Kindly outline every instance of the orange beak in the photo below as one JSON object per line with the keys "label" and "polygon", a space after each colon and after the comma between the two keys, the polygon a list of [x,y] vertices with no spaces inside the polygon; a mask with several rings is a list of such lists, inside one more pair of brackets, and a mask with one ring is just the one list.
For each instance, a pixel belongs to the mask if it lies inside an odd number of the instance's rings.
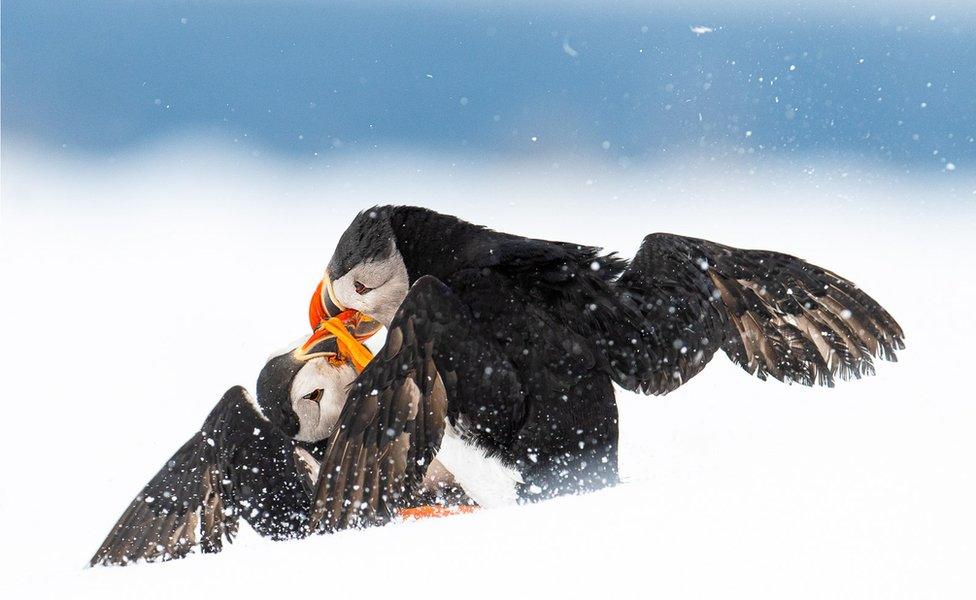
{"label": "orange beak", "polygon": [[381,327],[380,323],[357,311],[342,307],[335,298],[330,281],[326,275],[318,284],[312,297],[309,308],[309,322],[314,332],[302,347],[302,351],[306,352],[324,338],[335,335],[340,353],[350,359],[357,371],[361,372],[372,358],[372,354],[361,342],[376,333]]}
{"label": "orange beak", "polygon": [[321,300],[323,283],[321,280],[315,289],[311,299],[308,313],[309,323],[314,331],[322,321],[327,320],[329,316],[326,311]]}
{"label": "orange beak", "polygon": [[322,322],[306,343],[302,347],[303,352],[315,346],[321,339],[331,336],[335,336],[340,355],[349,358],[357,372],[361,372],[372,358],[372,353],[350,331],[346,324],[338,316]]}
{"label": "orange beak", "polygon": [[324,276],[317,286],[310,301],[309,310],[309,324],[314,331],[324,321],[334,317],[343,317],[343,322],[353,315],[356,311],[346,309],[336,300],[332,287],[331,281],[328,276]]}

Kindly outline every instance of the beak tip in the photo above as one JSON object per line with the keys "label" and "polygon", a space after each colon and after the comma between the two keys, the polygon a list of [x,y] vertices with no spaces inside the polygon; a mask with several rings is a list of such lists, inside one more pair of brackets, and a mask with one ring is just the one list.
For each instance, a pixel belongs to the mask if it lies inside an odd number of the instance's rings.
{"label": "beak tip", "polygon": [[322,302],[322,280],[316,287],[309,305],[309,323],[313,331],[317,329],[323,320],[327,319],[328,315]]}
{"label": "beak tip", "polygon": [[339,317],[344,321],[348,320],[355,312],[343,306],[336,298],[332,283],[328,276],[324,276],[317,285],[310,301],[309,310],[309,324],[313,330],[317,329],[321,323],[335,317]]}

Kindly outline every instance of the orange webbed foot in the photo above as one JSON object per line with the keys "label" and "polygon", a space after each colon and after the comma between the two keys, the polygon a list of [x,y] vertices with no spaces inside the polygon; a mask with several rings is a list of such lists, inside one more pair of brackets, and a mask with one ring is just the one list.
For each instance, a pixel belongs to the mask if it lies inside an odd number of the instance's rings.
{"label": "orange webbed foot", "polygon": [[468,505],[449,506],[433,505],[426,505],[400,510],[400,516],[405,520],[415,520],[427,518],[437,518],[469,513],[476,511],[480,507]]}

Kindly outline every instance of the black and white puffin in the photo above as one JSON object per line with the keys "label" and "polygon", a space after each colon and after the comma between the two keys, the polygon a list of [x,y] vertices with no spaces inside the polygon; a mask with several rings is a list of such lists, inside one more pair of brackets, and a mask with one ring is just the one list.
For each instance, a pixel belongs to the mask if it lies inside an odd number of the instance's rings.
{"label": "black and white puffin", "polygon": [[[119,565],[181,558],[198,548],[204,552],[220,552],[224,538],[232,542],[242,516],[260,535],[277,540],[306,537],[310,532],[308,525],[312,491],[326,444],[357,371],[348,348],[325,328],[312,341],[270,358],[257,379],[257,402],[239,385],[228,390],[207,417],[201,429],[186,442],[135,497],[91,559],[90,565]],[[436,467],[410,505],[466,503],[463,493],[451,484],[450,474]],[[375,323],[357,323],[353,333],[362,339],[377,328]]]}
{"label": "black and white puffin", "polygon": [[478,482],[501,499],[531,500],[603,487],[617,483],[617,410],[612,383],[649,394],[667,394],[699,372],[719,348],[751,374],[810,385],[872,373],[872,356],[893,360],[904,336],[899,326],[881,306],[846,279],[797,258],[776,252],[744,250],[671,234],[649,234],[632,262],[590,246],[533,239],[498,232],[416,206],[383,206],[361,212],[342,235],[309,307],[311,317],[368,315],[388,326],[387,343],[353,384],[321,465],[312,525],[326,530],[380,523],[392,517],[423,480],[426,466],[445,452],[476,455],[475,460],[455,460],[453,475],[467,488],[466,464],[479,464],[478,455],[498,462],[495,481]]}

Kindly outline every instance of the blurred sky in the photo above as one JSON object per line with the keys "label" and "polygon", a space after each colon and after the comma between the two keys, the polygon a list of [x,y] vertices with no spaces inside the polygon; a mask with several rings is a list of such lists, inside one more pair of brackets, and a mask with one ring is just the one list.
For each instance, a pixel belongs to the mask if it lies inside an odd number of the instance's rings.
{"label": "blurred sky", "polygon": [[313,161],[405,151],[442,154],[462,163],[566,155],[605,161],[624,168],[678,155],[850,158],[885,164],[906,173],[969,173],[976,165],[976,11],[971,2],[820,2],[814,9],[797,2],[647,2],[564,4],[338,2],[161,2],[4,0],[2,6],[2,130],[6,145],[11,139],[59,152],[112,157],[189,134],[238,144],[251,151]]}

